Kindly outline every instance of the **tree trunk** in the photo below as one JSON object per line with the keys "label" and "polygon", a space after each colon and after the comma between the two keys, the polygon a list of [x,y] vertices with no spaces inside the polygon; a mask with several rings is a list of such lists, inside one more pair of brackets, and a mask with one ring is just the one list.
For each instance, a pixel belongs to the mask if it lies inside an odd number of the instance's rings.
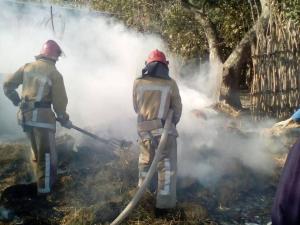
{"label": "tree trunk", "polygon": [[210,51],[209,58],[210,62],[221,62],[221,60],[220,51],[218,46],[219,42],[217,36],[214,26],[209,19],[204,13],[199,10],[197,10],[196,13],[196,19],[201,23],[202,27],[203,28],[208,42],[209,48],[209,53]]}
{"label": "tree trunk", "polygon": [[209,47],[209,58],[210,62],[215,62],[220,63],[221,61],[221,57],[219,47],[219,42],[217,33],[213,23],[210,20],[208,16],[204,13],[204,9],[201,9],[195,6],[188,0],[183,0],[183,3],[185,6],[187,8],[195,14],[195,18],[199,21],[203,29],[207,39]]}
{"label": "tree trunk", "polygon": [[[262,11],[260,17],[254,25],[243,38],[223,64],[223,69],[220,73],[221,80],[220,95],[220,100],[225,100],[229,104],[237,108],[242,108],[239,93],[239,85],[241,73],[243,67],[251,56],[251,43],[255,42],[256,34],[258,29],[266,29],[268,19],[270,14],[269,9],[270,5],[269,0],[260,0],[262,8]],[[221,59],[220,52],[218,46],[218,40],[216,32],[213,25],[208,17],[203,13],[203,8],[202,10],[197,7],[187,0],[183,0],[183,3],[191,10],[195,13],[195,16],[203,27],[209,45],[210,57],[210,62],[216,62],[220,63]]]}
{"label": "tree trunk", "polygon": [[239,84],[241,73],[243,67],[247,61],[251,56],[251,44],[256,38],[257,30],[261,29],[265,30],[267,26],[270,13],[269,8],[269,0],[261,0],[262,12],[259,18],[252,28],[248,32],[243,38],[230,55],[227,59],[223,65],[222,82],[220,92],[220,99],[224,99],[227,103],[233,106],[238,108],[242,108],[239,93]]}

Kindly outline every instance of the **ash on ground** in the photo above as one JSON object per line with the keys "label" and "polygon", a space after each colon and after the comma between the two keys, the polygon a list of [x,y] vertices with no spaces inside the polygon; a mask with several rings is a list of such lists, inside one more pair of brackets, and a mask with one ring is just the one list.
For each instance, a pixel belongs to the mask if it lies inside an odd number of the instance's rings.
{"label": "ash on ground", "polygon": [[[45,199],[35,198],[28,193],[24,196],[16,191],[19,187],[23,187],[33,182],[33,176],[29,151],[29,146],[21,142],[17,143],[0,144],[0,190],[2,194],[0,207],[12,210],[15,216],[14,221],[1,222],[5,224],[46,225],[70,225],[109,224],[121,211],[131,199],[136,189],[138,169],[138,154],[136,150],[119,151],[118,153],[108,150],[106,146],[90,141],[82,142],[81,146],[76,146],[74,138],[68,135],[57,138],[57,148],[59,164],[58,182],[53,193]],[[141,201],[137,207],[124,224],[188,224],[219,225],[267,224],[270,220],[270,213],[273,199],[283,163],[278,163],[273,175],[262,175],[244,166],[240,161],[236,160],[227,170],[229,170],[212,185],[203,185],[200,181],[187,177],[178,179],[178,206],[170,215],[163,218],[155,218],[153,205],[154,200],[152,195],[148,193]],[[285,153],[278,153],[273,160],[284,160]]]}

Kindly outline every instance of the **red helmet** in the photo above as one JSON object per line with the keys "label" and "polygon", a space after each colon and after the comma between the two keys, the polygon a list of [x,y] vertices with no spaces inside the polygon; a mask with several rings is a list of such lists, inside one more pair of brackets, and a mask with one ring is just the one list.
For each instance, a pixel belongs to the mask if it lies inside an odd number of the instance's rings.
{"label": "red helmet", "polygon": [[166,60],[166,57],[164,53],[156,49],[156,50],[151,51],[146,62],[148,64],[152,62],[160,62],[165,64],[166,65],[170,64],[168,63],[170,62]]}
{"label": "red helmet", "polygon": [[47,40],[42,47],[41,52],[40,50],[40,55],[54,60],[58,60],[58,57],[61,56],[62,52],[61,48],[60,47],[56,42],[52,40]]}

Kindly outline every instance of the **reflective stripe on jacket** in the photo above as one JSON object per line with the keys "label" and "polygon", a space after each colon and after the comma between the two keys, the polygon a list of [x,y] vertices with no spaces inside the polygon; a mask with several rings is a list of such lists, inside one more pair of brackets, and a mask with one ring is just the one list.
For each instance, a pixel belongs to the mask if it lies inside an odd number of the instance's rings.
{"label": "reflective stripe on jacket", "polygon": [[170,108],[174,110],[173,123],[173,128],[171,129],[171,133],[176,136],[178,135],[176,129],[175,125],[179,122],[181,115],[182,109],[181,98],[179,92],[178,87],[176,83],[173,79],[162,79],[155,77],[147,76],[147,77],[136,79],[134,83],[133,92],[133,102],[134,108],[138,116],[138,128],[140,136],[147,136],[148,131],[152,131],[151,132],[153,136],[161,135],[164,122],[166,118],[168,111]]}
{"label": "reflective stripe on jacket", "polygon": [[[11,93],[15,93],[18,86],[22,84],[22,92],[21,96],[22,102],[28,103],[28,107],[26,109],[18,111],[18,118],[20,124],[31,126],[51,129],[55,130],[56,121],[54,111],[57,115],[57,116],[66,114],[66,109],[68,101],[62,75],[57,70],[54,62],[45,58],[41,58],[34,62],[25,65],[5,80],[4,87],[5,92],[9,98]],[[54,112],[52,111],[51,107],[36,107],[37,103],[48,103],[52,104]]]}

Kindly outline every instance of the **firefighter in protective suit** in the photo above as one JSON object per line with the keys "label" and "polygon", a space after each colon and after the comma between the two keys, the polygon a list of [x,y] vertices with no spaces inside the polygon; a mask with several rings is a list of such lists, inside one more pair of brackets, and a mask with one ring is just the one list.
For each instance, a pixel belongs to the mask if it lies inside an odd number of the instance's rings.
{"label": "firefighter in protective suit", "polygon": [[[56,178],[57,170],[57,158],[55,148],[55,141],[56,119],[65,127],[71,128],[72,124],[66,111],[68,101],[65,89],[63,78],[56,68],[55,63],[61,55],[62,51],[58,44],[52,40],[48,40],[43,46],[40,54],[36,57],[36,61],[25,65],[18,69],[15,73],[8,77],[3,86],[5,95],[12,101],[14,105],[20,107],[18,114],[18,122],[23,128],[30,140],[36,166],[37,186],[37,194],[42,195],[50,193]],[[22,84],[22,92],[20,97],[16,89]]]}
{"label": "firefighter in protective suit", "polygon": [[137,123],[138,133],[140,138],[139,147],[140,145],[139,166],[139,187],[145,178],[154,157],[156,149],[160,140],[165,120],[169,109],[173,109],[174,113],[172,122],[172,126],[169,133],[166,147],[158,164],[158,177],[156,191],[156,211],[159,214],[163,213],[176,206],[176,184],[177,162],[177,144],[176,139],[178,135],[176,125],[180,120],[182,109],[181,99],[178,87],[175,81],[169,75],[168,61],[167,61],[164,53],[158,50],[154,50],[150,54],[146,62],[146,67],[143,69],[141,77],[135,80],[133,90],[133,101],[134,109],[138,116]]}

